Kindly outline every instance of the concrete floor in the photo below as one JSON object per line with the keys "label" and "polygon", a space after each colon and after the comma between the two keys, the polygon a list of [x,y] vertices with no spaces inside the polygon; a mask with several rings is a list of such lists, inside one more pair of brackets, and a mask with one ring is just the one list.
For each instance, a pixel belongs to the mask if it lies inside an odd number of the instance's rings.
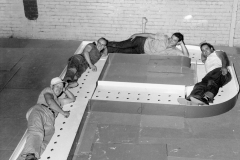
{"label": "concrete floor", "polygon": [[52,78],[60,75],[67,63],[68,58],[75,52],[81,42],[77,41],[62,41],[40,40],[7,39],[0,39],[0,129],[0,159],[5,160],[9,159],[13,151],[23,135],[27,127],[27,122],[25,116],[28,109],[36,103],[38,96],[42,89],[49,85]]}
{"label": "concrete floor", "polygon": [[[27,125],[25,115],[28,109],[35,104],[40,92],[44,87],[49,86],[51,78],[59,76],[67,63],[67,59],[76,51],[80,43],[79,41],[42,40],[5,39],[0,39],[0,129],[0,160],[8,160],[26,129]],[[149,142],[158,144],[164,141],[168,144],[168,148],[169,160],[198,160],[240,160],[240,100],[238,100],[236,105],[233,109],[226,113],[215,117],[192,119],[184,119],[184,127],[181,131],[170,128],[166,129],[161,129],[153,128],[145,130],[140,138],[142,143]],[[240,75],[240,49],[218,46],[215,49],[224,49],[228,54],[230,59],[234,64],[238,79]],[[177,144],[183,148],[176,148]]]}

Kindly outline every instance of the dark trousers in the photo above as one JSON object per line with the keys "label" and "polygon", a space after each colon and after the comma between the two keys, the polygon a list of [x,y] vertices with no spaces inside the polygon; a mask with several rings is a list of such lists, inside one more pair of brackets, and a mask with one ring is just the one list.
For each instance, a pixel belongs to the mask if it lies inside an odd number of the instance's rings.
{"label": "dark trousers", "polygon": [[63,81],[69,82],[73,82],[78,80],[79,76],[80,78],[83,72],[84,73],[88,67],[88,64],[83,55],[77,54],[79,55],[75,55],[69,58],[67,68],[67,70],[64,78]]}
{"label": "dark trousers", "polygon": [[107,48],[109,53],[119,53],[136,54],[140,54],[144,53],[144,46],[146,39],[146,37],[135,37],[137,38],[132,39],[134,40],[128,39],[124,41],[117,42],[111,41],[109,42]]}
{"label": "dark trousers", "polygon": [[192,91],[188,97],[186,98],[189,99],[191,98],[189,97],[194,97],[198,99],[204,98],[203,97],[207,94],[205,93],[209,92],[214,96],[212,97],[208,97],[212,100],[210,101],[213,101],[213,99],[217,94],[219,90],[219,88],[224,86],[226,84],[231,80],[231,75],[229,72],[225,75],[222,75],[222,73],[221,68],[216,68],[207,74],[202,80],[202,81],[196,84],[195,85]]}

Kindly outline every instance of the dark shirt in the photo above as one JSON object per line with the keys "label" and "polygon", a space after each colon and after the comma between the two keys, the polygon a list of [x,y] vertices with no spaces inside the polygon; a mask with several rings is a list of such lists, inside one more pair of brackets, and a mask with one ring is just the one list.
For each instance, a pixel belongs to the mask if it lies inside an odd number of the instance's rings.
{"label": "dark shirt", "polygon": [[96,43],[91,43],[87,45],[90,45],[92,48],[90,52],[89,51],[89,56],[92,64],[94,64],[101,58],[102,54],[103,53],[99,52],[99,50],[97,48]]}

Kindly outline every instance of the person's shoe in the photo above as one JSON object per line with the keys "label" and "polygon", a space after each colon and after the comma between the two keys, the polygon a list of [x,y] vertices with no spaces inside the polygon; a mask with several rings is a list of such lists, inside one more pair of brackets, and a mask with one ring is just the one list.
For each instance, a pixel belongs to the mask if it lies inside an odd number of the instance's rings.
{"label": "person's shoe", "polygon": [[207,99],[206,98],[202,98],[190,97],[191,101],[200,105],[209,105],[209,103]]}
{"label": "person's shoe", "polygon": [[26,156],[25,160],[37,160],[37,158],[36,158],[34,153],[28,153]]}
{"label": "person's shoe", "polygon": [[205,100],[206,98],[209,103],[213,103],[214,98],[214,94],[208,91],[206,92],[205,92],[204,96]]}
{"label": "person's shoe", "polygon": [[71,79],[70,77],[66,77],[66,75],[63,79],[64,82],[68,83],[72,80]]}
{"label": "person's shoe", "polygon": [[189,106],[190,105],[197,105],[199,104],[192,101],[189,99],[182,98],[178,98],[177,101],[180,103],[178,104],[187,105]]}
{"label": "person's shoe", "polygon": [[78,82],[74,81],[76,82],[69,82],[68,84],[68,88],[74,88],[78,86],[79,85]]}

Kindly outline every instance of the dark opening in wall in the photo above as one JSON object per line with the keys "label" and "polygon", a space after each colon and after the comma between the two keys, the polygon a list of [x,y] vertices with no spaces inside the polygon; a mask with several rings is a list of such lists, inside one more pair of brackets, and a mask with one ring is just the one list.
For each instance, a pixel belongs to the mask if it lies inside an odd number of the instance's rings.
{"label": "dark opening in wall", "polygon": [[27,18],[30,20],[36,20],[38,17],[38,11],[37,4],[37,0],[23,0],[23,1],[25,16]]}

